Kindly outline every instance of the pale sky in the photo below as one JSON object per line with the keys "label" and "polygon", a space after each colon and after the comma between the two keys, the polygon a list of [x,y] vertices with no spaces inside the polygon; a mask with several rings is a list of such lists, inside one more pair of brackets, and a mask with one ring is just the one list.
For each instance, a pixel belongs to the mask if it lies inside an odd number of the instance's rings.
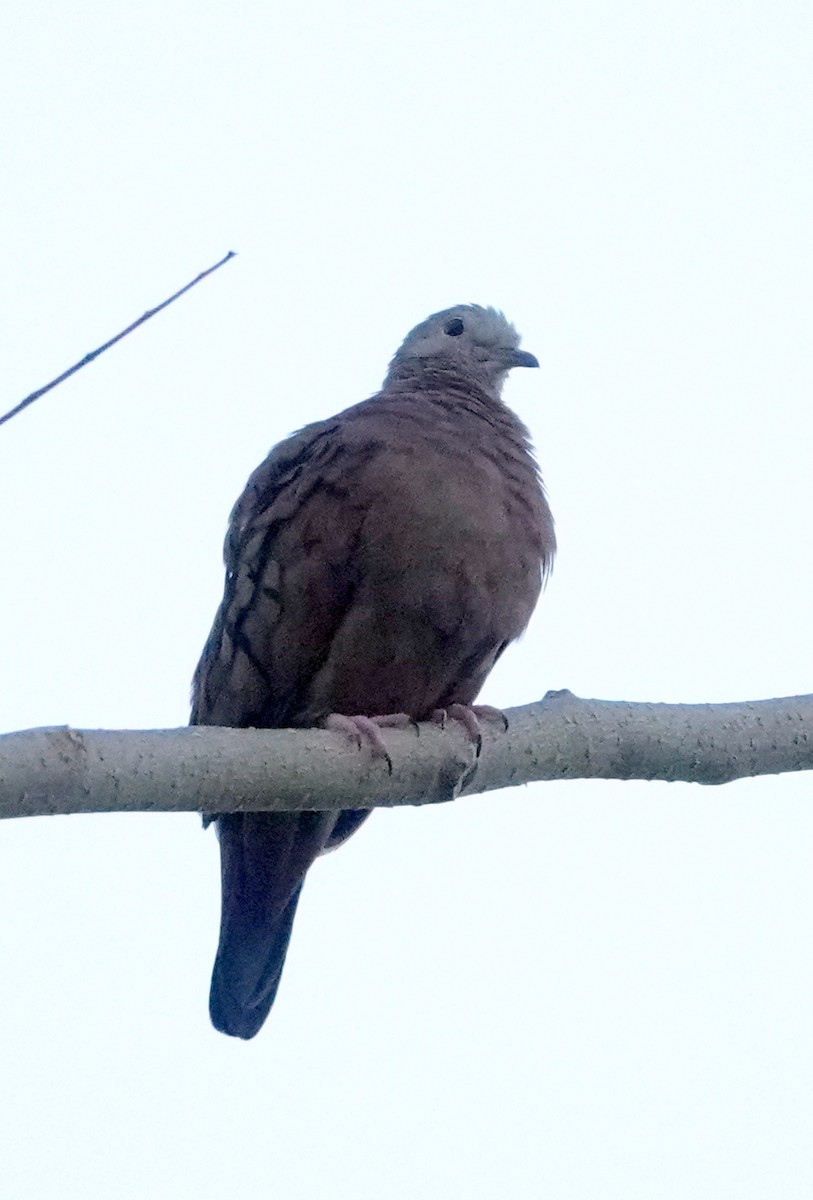
{"label": "pale sky", "polygon": [[[233,248],[234,262],[0,431],[0,515],[6,572],[0,600],[0,726],[171,727],[187,721],[189,680],[222,592],[221,544],[229,509],[250,471],[280,437],[374,392],[402,336],[428,313],[461,301],[503,307],[543,366],[510,379],[505,396],[531,428],[559,530],[560,560],[523,643],[504,656],[481,698],[504,707],[537,699],[554,686],[608,699],[695,701],[754,699],[810,691],[813,197],[813,13],[791,0],[461,4],[237,4],[144,0],[138,5],[10,1],[0,29],[0,129],[2,228],[0,411],[52,377]],[[220,908],[216,841],[194,816],[99,816],[6,821],[0,827],[0,1152],[4,1195],[16,1200],[222,1200],[226,1195],[325,1200],[793,1200],[813,1192],[813,800],[809,775],[709,788],[580,782],[530,787],[430,809],[384,811],[309,875],[277,1004],[259,1037],[246,1045],[213,1032],[206,1007]]]}

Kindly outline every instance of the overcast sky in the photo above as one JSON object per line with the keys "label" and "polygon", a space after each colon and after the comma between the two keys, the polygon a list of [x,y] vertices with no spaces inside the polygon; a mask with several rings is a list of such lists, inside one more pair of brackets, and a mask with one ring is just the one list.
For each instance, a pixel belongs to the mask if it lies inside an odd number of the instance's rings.
{"label": "overcast sky", "polygon": [[[0,411],[9,407],[232,249],[234,262],[0,431],[0,515],[5,572],[0,597],[0,726],[167,727],[187,721],[189,680],[222,592],[221,544],[229,509],[250,471],[281,436],[374,392],[403,334],[431,311],[466,301],[503,307],[543,366],[510,379],[505,396],[531,428],[558,525],[561,556],[523,645],[504,655],[482,698],[503,707],[536,699],[555,686],[609,699],[703,701],[760,698],[811,691],[811,313],[813,309],[813,15],[792,0],[541,3],[537,0],[282,5],[144,0],[133,4],[10,2],[0,36]],[[309,875],[277,1004],[257,1040],[239,1044],[209,1027],[206,998],[220,912],[217,846],[195,816],[99,816],[7,821],[0,828],[0,1145],[4,1194],[16,1200],[216,1200],[235,1195],[300,1200],[627,1200],[808,1198],[813,1190],[813,795],[806,775],[741,782],[722,789],[619,783],[540,785],[429,809],[382,812]]]}

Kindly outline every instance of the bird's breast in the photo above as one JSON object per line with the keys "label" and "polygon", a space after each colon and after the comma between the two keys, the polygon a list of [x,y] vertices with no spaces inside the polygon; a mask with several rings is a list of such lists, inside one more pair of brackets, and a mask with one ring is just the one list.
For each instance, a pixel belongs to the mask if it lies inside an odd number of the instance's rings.
{"label": "bird's breast", "polygon": [[403,604],[405,593],[412,604],[439,626],[460,627],[461,622],[473,622],[478,636],[487,630],[508,641],[524,629],[538,596],[550,518],[533,459],[525,447],[513,441],[492,436],[485,444],[471,437],[448,438],[442,430],[392,446],[380,464],[380,475],[370,493],[374,498],[363,523],[364,580],[381,596]]}

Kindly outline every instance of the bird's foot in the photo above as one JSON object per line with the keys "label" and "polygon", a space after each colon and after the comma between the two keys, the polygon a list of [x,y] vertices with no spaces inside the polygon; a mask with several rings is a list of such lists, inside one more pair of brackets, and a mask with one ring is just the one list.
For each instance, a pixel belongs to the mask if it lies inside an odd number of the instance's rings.
{"label": "bird's foot", "polygon": [[483,705],[466,705],[455,703],[444,709],[437,709],[432,713],[431,720],[443,729],[448,719],[456,720],[463,725],[470,737],[475,747],[476,757],[480,755],[482,747],[482,720],[498,721],[503,727],[504,732],[508,730],[508,720],[504,713],[500,710],[491,706]]}
{"label": "bird's foot", "polygon": [[366,742],[375,757],[383,758],[386,762],[389,775],[393,772],[392,760],[382,738],[380,730],[384,728],[404,728],[416,726],[416,722],[405,713],[384,714],[371,717],[363,715],[350,716],[333,712],[324,721],[325,728],[345,733],[355,741],[360,749]]}

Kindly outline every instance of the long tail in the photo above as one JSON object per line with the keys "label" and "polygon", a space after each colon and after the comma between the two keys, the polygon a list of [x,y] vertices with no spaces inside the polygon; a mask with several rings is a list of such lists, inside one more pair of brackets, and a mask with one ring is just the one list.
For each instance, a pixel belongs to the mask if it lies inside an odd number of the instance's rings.
{"label": "long tail", "polygon": [[215,1028],[229,1035],[249,1039],[258,1032],[270,1011],[280,982],[298,900],[307,869],[329,840],[336,814],[305,812],[297,814],[263,813],[221,815],[217,820],[221,857],[222,899],[220,938],[213,971],[210,995],[210,1016]]}

